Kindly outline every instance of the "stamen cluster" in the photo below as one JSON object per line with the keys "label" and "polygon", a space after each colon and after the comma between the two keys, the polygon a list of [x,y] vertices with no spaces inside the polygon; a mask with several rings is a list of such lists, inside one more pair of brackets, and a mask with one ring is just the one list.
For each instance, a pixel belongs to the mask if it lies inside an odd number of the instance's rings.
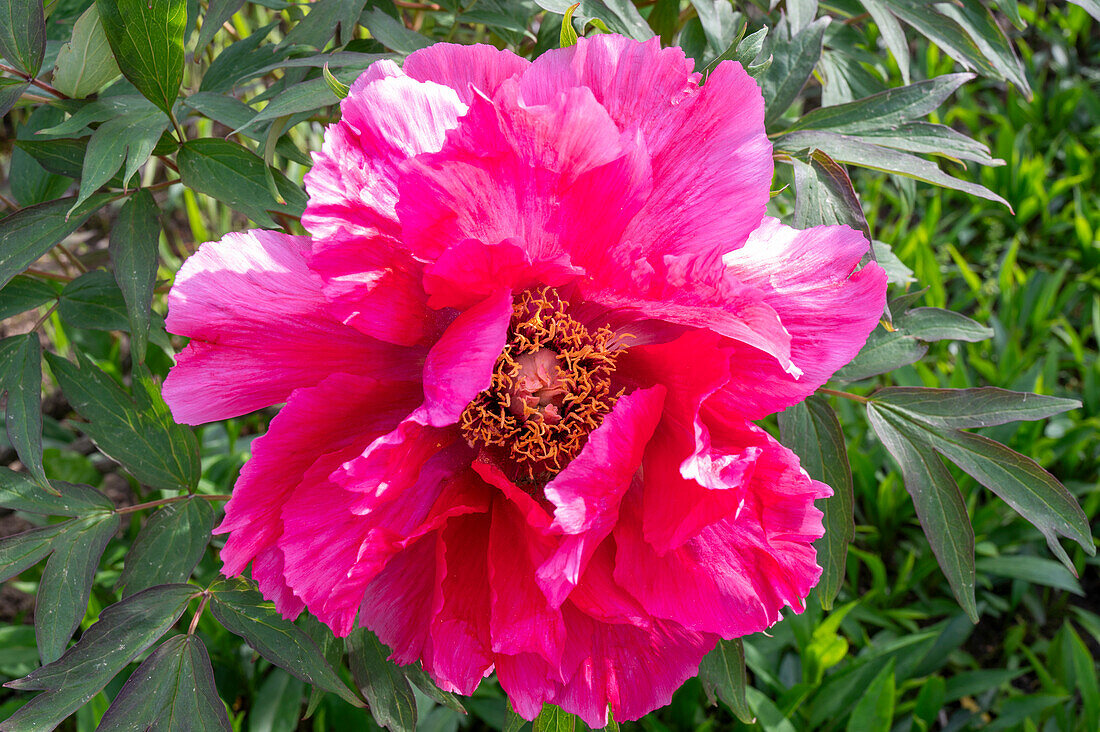
{"label": "stamen cluster", "polygon": [[593,331],[566,313],[567,305],[551,287],[521,292],[514,304],[508,341],[496,363],[491,386],[476,397],[461,414],[460,425],[468,442],[498,455],[504,462],[519,466],[518,482],[541,482],[560,472],[582,449],[589,433],[598,427],[623,391],[614,392],[611,381],[617,353],[611,346],[613,332],[605,326]]}

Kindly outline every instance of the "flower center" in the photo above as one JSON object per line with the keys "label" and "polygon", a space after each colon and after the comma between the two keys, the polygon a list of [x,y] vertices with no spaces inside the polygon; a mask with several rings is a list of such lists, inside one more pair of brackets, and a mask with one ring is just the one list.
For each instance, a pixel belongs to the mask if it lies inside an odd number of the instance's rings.
{"label": "flower center", "polygon": [[522,293],[514,303],[508,342],[497,360],[490,387],[478,395],[465,409],[459,422],[469,444],[482,447],[508,466],[516,466],[509,476],[518,481],[535,482],[548,479],[564,468],[581,450],[590,432],[598,427],[621,393],[612,390],[611,379],[617,353],[610,348],[613,333],[606,326],[592,332],[565,312],[566,305],[551,287]]}

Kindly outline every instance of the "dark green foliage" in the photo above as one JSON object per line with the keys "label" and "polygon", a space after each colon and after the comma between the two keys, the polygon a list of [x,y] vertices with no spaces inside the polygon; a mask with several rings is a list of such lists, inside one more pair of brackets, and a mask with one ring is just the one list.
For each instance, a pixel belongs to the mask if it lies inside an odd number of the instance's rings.
{"label": "dark green foliage", "polygon": [[5,319],[0,359],[9,466],[0,467],[0,512],[19,533],[0,537],[0,575],[15,594],[37,595],[33,630],[23,609],[0,616],[0,730],[195,729],[585,730],[584,723],[548,706],[532,725],[513,713],[492,678],[467,700],[439,690],[419,665],[396,667],[376,636],[360,628],[344,642],[311,617],[284,620],[248,580],[220,578],[213,526],[268,412],[194,430],[173,422],[159,387],[181,342],[164,332],[166,283],[197,244],[255,224],[301,235],[302,177],[351,82],[376,59],[401,57],[438,41],[493,43],[531,58],[573,37],[611,31],[683,46],[705,81],[721,61],[740,62],[764,89],[777,169],[771,212],[800,227],[843,223],[866,233],[891,278],[890,305],[861,353],[819,394],[766,423],[834,495],[819,502],[828,532],[816,545],[823,574],[802,615],[791,614],[764,634],[722,642],[666,708],[620,728],[633,731],[1010,729],[1094,732],[1100,725],[1098,563],[1091,530],[1099,512],[1097,436],[1100,419],[1100,250],[1098,37],[1096,2],[860,0],[731,3],[726,0],[584,0],[563,27],[567,0],[401,3],[373,0],[56,0],[0,0],[0,111],[12,145],[0,149],[0,318]]}

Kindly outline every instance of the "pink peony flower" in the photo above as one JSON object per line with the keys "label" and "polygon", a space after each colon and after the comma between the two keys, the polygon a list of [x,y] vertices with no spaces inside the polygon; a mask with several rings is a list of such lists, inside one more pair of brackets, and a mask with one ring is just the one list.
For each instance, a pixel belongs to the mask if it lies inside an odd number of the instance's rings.
{"label": "pink peony flower", "polygon": [[244,468],[218,531],[229,535],[221,557],[228,576],[250,570],[262,591],[289,618],[307,608],[341,636],[362,624],[378,634],[400,665],[419,661],[442,688],[468,695],[494,670],[517,712],[531,720],[550,702],[601,728],[608,716],[631,721],[666,703],[718,641],[766,629],[787,605],[798,613],[820,574],[812,542],[824,533],[815,501],[831,491],[805,474],[795,456],[752,422],[803,400],[857,353],[884,308],[885,274],[874,263],[857,268],[869,242],[843,225],[795,231],[764,215],[773,169],[759,88],[737,63],[721,63],[703,86],[680,50],[603,34],[529,61],[491,47],[438,44],[409,56],[403,67],[381,60],[355,82],[306,179],[310,201],[302,221],[311,237],[252,230],[206,244],[182,267],[170,296],[169,329],[192,339],[163,385],[176,419],[195,425],[286,402]]}

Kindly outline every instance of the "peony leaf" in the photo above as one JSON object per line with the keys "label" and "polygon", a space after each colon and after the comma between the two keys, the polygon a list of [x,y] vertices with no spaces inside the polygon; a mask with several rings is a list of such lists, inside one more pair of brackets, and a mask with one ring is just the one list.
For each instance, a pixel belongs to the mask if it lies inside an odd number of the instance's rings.
{"label": "peony leaf", "polygon": [[65,524],[57,524],[34,529],[0,539],[0,582],[5,582],[38,563],[52,551],[53,542],[64,528]]}
{"label": "peony leaf", "polygon": [[145,108],[126,112],[100,125],[91,136],[82,164],[79,194],[73,206],[73,211],[97,190],[108,183],[125,164],[122,180],[123,187],[127,187],[134,173],[147,161],[167,127],[168,122],[156,109],[146,104]]}
{"label": "peony leaf", "polygon": [[75,23],[70,41],[64,45],[58,53],[52,82],[56,88],[73,98],[84,98],[102,89],[122,74],[111,53],[107,39],[101,23],[97,6],[92,3]]}
{"label": "peony leaf", "polygon": [[829,16],[823,16],[804,28],[791,38],[774,33],[769,48],[774,60],[762,79],[765,102],[765,123],[770,130],[792,104],[812,74],[821,56],[825,31],[830,22]]}
{"label": "peony leaf", "polygon": [[44,10],[42,0],[0,0],[0,16],[3,20],[0,24],[0,56],[23,72],[33,77],[37,75],[42,64],[45,52],[46,34]]}
{"label": "peony leaf", "polygon": [[573,17],[574,13],[580,5],[579,1],[569,7],[564,11],[559,40],[559,47],[563,48],[576,45],[578,41],[578,36],[573,25]]}
{"label": "peony leaf", "polygon": [[101,451],[119,462],[140,481],[154,487],[172,490],[189,490],[197,484],[200,472],[197,440],[190,429],[174,423],[156,388],[147,377],[139,374],[134,379],[134,397],[130,396],[109,376],[78,351],[79,368],[65,359],[50,353],[46,357],[52,372],[75,410],[89,422],[81,425],[81,429],[96,442]]}
{"label": "peony leaf", "polygon": [[930,307],[922,307],[909,310],[897,318],[894,325],[898,330],[924,341],[929,342],[943,340],[959,340],[969,342],[979,342],[993,337],[993,330],[959,313],[943,309]]}
{"label": "peony leaf", "polygon": [[[204,138],[187,141],[178,152],[178,163],[183,184],[197,191],[207,194],[244,214],[262,226],[273,227],[278,226],[268,212],[282,212],[296,217],[305,209],[306,198],[301,189],[290,181],[280,172],[273,173],[279,191],[286,200],[286,204],[278,203],[267,187],[264,160],[242,146],[222,139]],[[324,93],[334,96],[326,88]]]}
{"label": "peony leaf", "polygon": [[807,150],[817,149],[826,153],[836,161],[911,178],[943,187],[957,190],[1011,207],[1005,199],[981,185],[952,177],[946,173],[934,162],[909,153],[899,151],[853,136],[828,131],[802,130],[783,135],[776,140],[776,150],[794,154]]}
{"label": "peony leaf", "polygon": [[372,632],[364,628],[356,628],[346,639],[350,668],[356,685],[367,699],[372,716],[377,723],[393,732],[412,732],[416,729],[417,709],[412,690],[404,674],[389,658],[389,651]]}
{"label": "peony leaf", "polygon": [[50,283],[30,276],[19,275],[12,279],[0,292],[0,320],[34,309],[56,300],[58,293]]}
{"label": "peony leaf", "polygon": [[174,625],[198,590],[191,585],[164,585],[144,591],[111,606],[101,612],[99,618],[61,658],[36,670],[24,678],[9,682],[4,686],[21,690],[39,690],[44,692],[19,709],[0,725],[3,730],[50,730],[98,693],[118,672],[150,646]]}
{"label": "peony leaf", "polygon": [[452,710],[466,715],[466,710],[455,694],[441,690],[419,664],[411,664],[400,668],[407,679],[434,701]]}
{"label": "peony leaf", "polygon": [[164,642],[134,671],[113,701],[97,728],[97,732],[116,732],[155,729],[185,729],[206,732],[217,730],[227,732],[231,729],[224,705],[217,692],[209,656],[203,642],[195,635],[177,635]]}
{"label": "peony leaf", "polygon": [[847,173],[843,167],[819,150],[813,150],[809,156],[808,163],[792,160],[794,166],[796,199],[795,206],[795,228],[806,228],[821,225],[844,224],[862,232],[869,242],[872,238],[864,212]]}
{"label": "peony leaf", "polygon": [[79,178],[82,172],[82,165],[88,143],[87,139],[60,138],[44,140],[32,139],[15,141],[16,147],[30,155],[48,172],[72,178]]}
{"label": "peony leaf", "polygon": [[213,614],[226,629],[245,640],[252,648],[267,660],[305,682],[334,693],[354,706],[363,707],[363,703],[343,682],[324,658],[317,646],[307,634],[279,614],[249,583],[239,579],[223,578],[211,585],[212,601],[210,606]]}
{"label": "peony leaf", "polygon": [[141,529],[125,558],[125,565],[117,583],[124,597],[159,584],[185,582],[203,556],[210,541],[214,520],[214,513],[209,501],[201,497],[193,496],[182,501],[166,505],[156,511]]}
{"label": "peony leaf", "polygon": [[6,414],[5,419],[8,437],[20,460],[30,473],[44,486],[48,484],[43,465],[41,389],[42,376],[41,365],[41,345],[36,331],[22,335],[10,337],[0,341],[0,392],[7,392]]}
{"label": "peony leaf", "polygon": [[716,694],[743,723],[752,725],[754,717],[746,698],[747,678],[743,645],[741,639],[719,640],[715,649],[705,656],[700,666],[700,679],[708,696],[712,697]]}
{"label": "peony leaf", "polygon": [[196,57],[202,54],[206,47],[225,23],[231,20],[233,15],[244,5],[244,0],[211,0],[203,17],[202,24],[194,49],[194,53]]}
{"label": "peony leaf", "polygon": [[856,381],[892,371],[903,366],[914,363],[924,356],[928,348],[926,344],[900,331],[887,331],[880,326],[869,336],[865,345],[850,363],[836,372],[833,378],[842,381]]}
{"label": "peony leaf", "polygon": [[577,717],[564,711],[557,706],[546,704],[533,722],[533,732],[574,732],[577,726]]}
{"label": "peony leaf", "polygon": [[888,404],[911,413],[923,421],[938,427],[951,428],[975,428],[999,425],[1014,421],[1043,419],[1081,407],[1081,401],[990,387],[963,389],[945,389],[902,387],[891,387],[874,392],[873,398],[877,403]]}
{"label": "peony leaf", "polygon": [[795,405],[780,413],[778,417],[782,443],[798,455],[802,466],[813,479],[826,483],[833,489],[834,495],[818,503],[824,513],[825,535],[815,543],[823,573],[817,589],[824,609],[830,610],[844,580],[848,545],[854,537],[854,500],[852,476],[843,433],[836,415],[827,402],[815,395],[803,402]]}
{"label": "peony leaf", "polygon": [[0,468],[0,507],[37,514],[69,516],[80,516],[90,512],[102,510],[110,510],[115,508],[108,498],[91,487],[87,486],[56,481],[51,482],[48,489],[41,486],[24,473],[19,473],[6,468]]}
{"label": "peony leaf", "polygon": [[69,640],[86,612],[94,575],[105,547],[118,529],[120,522],[119,514],[103,512],[67,522],[63,531],[53,543],[53,552],[48,560],[39,585],[36,601],[35,629],[38,648],[43,664],[51,663],[61,657]]}
{"label": "peony leaf", "polygon": [[158,218],[159,210],[153,197],[148,191],[140,190],[122,206],[110,235],[109,250],[115,278],[125,300],[131,336],[131,349],[134,359],[143,364],[150,330],[151,307],[158,260],[158,249],[161,227]]}
{"label": "peony leaf", "polygon": [[871,131],[893,129],[904,123],[923,118],[934,111],[964,83],[975,77],[969,73],[943,75],[906,86],[893,88],[849,103],[817,108],[803,116],[784,132],[791,132],[803,129],[815,129],[847,134],[859,134]]}
{"label": "peony leaf", "polygon": [[963,498],[955,481],[938,455],[929,448],[922,434],[887,408],[870,401],[867,407],[868,418],[876,434],[901,467],[906,489],[912,497],[919,521],[941,568],[947,578],[958,601],[973,623],[979,621],[974,593],[975,579],[974,534]]}
{"label": "peony leaf", "polygon": [[0,220],[0,287],[4,286],[67,236],[78,229],[92,213],[105,204],[111,197],[106,194],[97,194],[89,198],[76,211],[72,210],[75,199],[70,197],[24,208]]}
{"label": "peony leaf", "polygon": [[145,0],[96,0],[104,30],[116,61],[122,73],[142,95],[171,117],[171,108],[179,93],[184,71],[184,42],[186,19],[186,0],[159,0],[152,2]]}

